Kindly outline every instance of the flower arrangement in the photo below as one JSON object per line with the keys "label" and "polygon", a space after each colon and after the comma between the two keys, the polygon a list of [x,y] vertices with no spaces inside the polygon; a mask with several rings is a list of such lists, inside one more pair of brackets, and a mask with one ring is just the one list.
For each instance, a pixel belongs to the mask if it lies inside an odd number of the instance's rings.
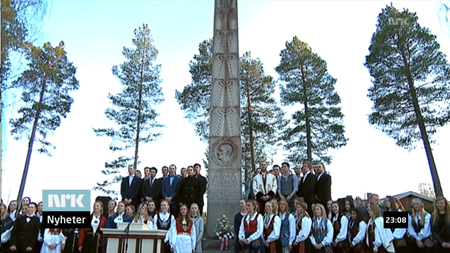
{"label": "flower arrangement", "polygon": [[216,225],[216,228],[214,233],[217,239],[221,240],[221,246],[220,250],[229,250],[229,240],[235,238],[234,229],[232,225],[231,226],[228,219],[224,214],[222,217],[217,220],[218,221],[218,225]]}

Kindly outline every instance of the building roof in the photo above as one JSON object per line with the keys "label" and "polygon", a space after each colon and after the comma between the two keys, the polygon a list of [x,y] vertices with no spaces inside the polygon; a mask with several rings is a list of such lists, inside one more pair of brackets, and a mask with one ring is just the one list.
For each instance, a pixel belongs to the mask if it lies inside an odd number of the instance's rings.
{"label": "building roof", "polygon": [[409,196],[413,196],[419,198],[432,202],[436,201],[432,198],[418,193],[411,191],[409,191],[407,192],[395,195],[392,196],[395,197],[399,199],[400,200],[404,198]]}

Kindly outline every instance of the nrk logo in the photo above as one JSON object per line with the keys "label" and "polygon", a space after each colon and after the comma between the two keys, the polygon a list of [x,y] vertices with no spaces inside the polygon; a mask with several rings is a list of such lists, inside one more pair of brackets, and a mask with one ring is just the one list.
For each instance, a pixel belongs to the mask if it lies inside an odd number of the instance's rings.
{"label": "nrk logo", "polygon": [[43,218],[42,223],[45,228],[90,228],[90,190],[43,190]]}
{"label": "nrk logo", "polygon": [[388,23],[389,25],[393,25],[397,26],[397,25],[401,26],[405,26],[409,24],[410,19],[408,18],[390,18],[388,19]]}

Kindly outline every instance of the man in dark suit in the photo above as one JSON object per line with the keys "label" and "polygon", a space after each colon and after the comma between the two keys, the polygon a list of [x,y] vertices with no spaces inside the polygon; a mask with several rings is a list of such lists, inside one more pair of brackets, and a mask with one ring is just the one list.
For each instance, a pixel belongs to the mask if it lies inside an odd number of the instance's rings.
{"label": "man in dark suit", "polygon": [[315,196],[316,203],[319,203],[323,205],[326,210],[327,207],[327,202],[332,199],[331,198],[331,186],[332,182],[331,177],[329,174],[325,173],[325,167],[323,163],[315,163],[313,167],[313,168],[316,172],[316,178],[317,178],[315,190]]}
{"label": "man in dark suit", "polygon": [[38,217],[34,215],[34,214],[37,209],[37,204],[33,202],[28,205],[27,214],[19,217],[15,220],[14,228],[13,228],[11,236],[10,250],[16,252],[32,252],[35,248],[40,227],[40,221]]}
{"label": "man in dark suit", "polygon": [[201,165],[199,163],[195,163],[194,166],[195,177],[201,182],[201,197],[198,204],[199,208],[200,215],[203,215],[204,199],[203,197],[206,192],[207,188],[207,181],[206,177],[202,176],[200,173],[201,169]]}
{"label": "man in dark suit", "polygon": [[176,217],[177,217],[178,211],[178,207],[176,199],[180,184],[181,180],[181,178],[177,176],[176,175],[176,166],[173,164],[169,166],[169,173],[168,177],[163,178],[162,186],[161,191],[162,199],[163,199],[167,200],[170,204],[171,213]]}
{"label": "man in dark suit", "polygon": [[299,185],[299,192],[298,196],[301,197],[308,206],[308,210],[307,211],[311,218],[313,215],[312,204],[315,203],[315,188],[316,182],[317,180],[315,175],[311,172],[312,168],[312,163],[309,161],[304,161],[301,170],[303,175],[301,178]]}
{"label": "man in dark suit", "polygon": [[187,177],[183,178],[180,183],[179,192],[177,197],[177,201],[179,205],[184,204],[188,207],[188,210],[190,210],[190,205],[194,203],[198,204],[199,203],[201,198],[203,198],[201,186],[201,182],[199,179],[195,178],[194,170],[192,166],[187,167]]}
{"label": "man in dark suit", "polygon": [[143,170],[145,171],[149,170],[149,177],[143,181],[141,189],[141,195],[144,199],[144,201],[148,201],[146,202],[153,201],[154,202],[156,207],[159,209],[159,205],[161,196],[162,178],[156,178],[157,170],[155,167],[147,167]]}
{"label": "man in dark suit", "polygon": [[131,204],[135,206],[136,210],[138,210],[138,207],[140,203],[140,199],[141,183],[142,179],[135,176],[135,169],[133,165],[129,165],[128,168],[129,176],[123,178],[121,184],[121,189],[122,201],[124,201],[127,205]]}

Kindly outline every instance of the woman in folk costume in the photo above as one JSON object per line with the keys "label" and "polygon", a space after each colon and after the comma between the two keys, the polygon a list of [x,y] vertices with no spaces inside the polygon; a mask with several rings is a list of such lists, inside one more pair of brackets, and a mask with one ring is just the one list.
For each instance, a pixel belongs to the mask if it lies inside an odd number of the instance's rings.
{"label": "woman in folk costume", "polygon": [[314,216],[312,220],[312,229],[310,239],[315,253],[319,253],[332,252],[331,244],[333,239],[333,226],[331,222],[328,218],[324,207],[322,204],[316,203],[313,210]]}
{"label": "woman in folk costume", "polygon": [[120,201],[117,206],[117,211],[114,215],[109,217],[105,226],[105,228],[118,228],[118,224],[123,223],[127,223],[133,221],[133,217],[127,217],[125,213],[125,203],[124,201]]}
{"label": "woman in folk costume", "polygon": [[148,213],[152,218],[152,220],[157,213],[155,201],[152,200],[147,202],[148,208]]}
{"label": "woman in folk costume", "polygon": [[384,227],[383,219],[380,214],[380,208],[375,203],[367,208],[367,212],[370,218],[369,217],[368,225],[366,231],[366,244],[368,247],[367,252],[372,253],[372,252],[387,253],[387,252],[396,253],[392,242],[394,238],[391,230]]}
{"label": "woman in folk costume", "polygon": [[41,253],[60,253],[62,244],[65,242],[66,238],[63,234],[61,229],[56,229],[54,228],[50,229],[46,228],[44,232],[43,239],[43,244],[41,248]]}
{"label": "woman in folk costume", "polygon": [[7,211],[10,217],[13,221],[15,221],[17,212],[18,212],[18,204],[16,200],[13,200],[9,202],[8,206]]}
{"label": "woman in folk costume", "polygon": [[148,210],[148,206],[146,202],[142,202],[144,203],[141,203],[138,209],[139,212],[136,215],[133,221],[133,223],[141,223],[146,225],[153,229],[154,226],[152,217],[149,215]]}
{"label": "woman in folk costume", "polygon": [[199,208],[197,204],[193,203],[192,205],[191,203],[190,213],[190,217],[194,224],[196,233],[196,241],[195,252],[197,253],[201,253],[202,251],[202,241],[204,230],[204,224],[203,219],[199,214]]}
{"label": "woman in folk costume", "polygon": [[257,209],[258,205],[257,200],[248,200],[246,203],[247,213],[242,220],[239,231],[239,239],[242,251],[242,253],[264,253],[265,250],[262,239],[264,224],[263,217],[259,213]]}
{"label": "woman in folk costume", "polygon": [[296,236],[293,242],[294,249],[293,253],[306,253],[310,242],[308,238],[310,234],[312,225],[312,221],[307,212],[307,208],[308,208],[306,203],[295,198],[295,203],[296,211],[294,215],[295,220]]}
{"label": "woman in folk costume", "polygon": [[295,219],[293,215],[288,212],[289,207],[287,202],[284,198],[279,201],[279,213],[278,215],[281,221],[280,232],[280,239],[278,240],[281,245],[281,253],[287,253],[291,252],[292,248],[293,242],[296,236],[296,228]]}
{"label": "woman in folk costume", "polygon": [[4,203],[2,203],[1,206],[1,245],[0,252],[6,252],[9,247],[9,242],[14,225],[14,221],[10,216]]}
{"label": "woman in folk costume", "polygon": [[178,217],[175,222],[175,226],[172,226],[168,232],[170,235],[170,240],[171,250],[175,253],[194,253],[197,241],[196,240],[196,234],[195,227],[193,222],[190,218],[188,212],[187,206],[183,204],[180,208]]}
{"label": "woman in folk costume", "polygon": [[[394,238],[394,244],[395,252],[398,253],[408,253],[412,251],[409,238],[406,232],[407,228],[391,228]],[[397,199],[391,196],[387,196],[385,202],[385,207],[386,211],[395,212],[400,212],[405,211],[402,206],[398,206],[397,201]]]}
{"label": "woman in folk costume", "polygon": [[100,201],[96,201],[93,208],[93,212],[91,216],[91,227],[87,229],[81,229],[78,244],[79,251],[85,253],[93,253],[102,252],[101,250],[102,246],[101,241],[101,236],[102,232],[101,229],[106,225],[107,219],[103,215],[103,203]]}
{"label": "woman in folk costume", "polygon": [[434,212],[432,216],[432,232],[433,236],[436,240],[437,244],[437,253],[450,253],[450,211],[449,202],[443,197],[437,197],[435,201],[435,207]]}
{"label": "woman in folk costume", "polygon": [[347,233],[348,235],[348,219],[343,212],[341,205],[337,202],[333,202],[332,205],[332,214],[331,221],[333,225],[333,240],[332,244],[333,248],[336,253],[346,253],[348,248]]}
{"label": "woman in folk costume", "polygon": [[239,202],[240,212],[237,213],[234,218],[234,223],[235,243],[235,253],[237,253],[241,252],[241,246],[239,242],[239,231],[242,220],[247,214],[246,201],[245,199],[241,199]]}
{"label": "woman in folk costume", "polygon": [[279,238],[280,234],[281,221],[276,212],[278,206],[277,205],[276,201],[268,201],[265,205],[264,225],[263,242],[265,249],[265,253],[276,253],[276,242]]}
{"label": "woman in folk costume", "polygon": [[424,209],[423,203],[418,199],[416,198],[412,200],[412,214],[409,219],[409,223],[407,231],[413,239],[413,243],[412,247],[414,252],[421,253],[430,253],[435,252],[434,248],[435,246],[433,241],[431,238],[431,215],[427,212]]}
{"label": "woman in folk costume", "polygon": [[332,206],[333,202],[334,201],[330,200],[328,201],[327,202],[327,217],[330,221],[331,220],[332,214]]}
{"label": "woman in folk costume", "polygon": [[353,198],[349,198],[351,197],[347,198],[346,198],[344,202],[344,214],[347,218],[349,222],[350,221],[352,216],[351,211],[355,209],[355,206]]}
{"label": "woman in folk costume", "polygon": [[111,199],[111,200],[108,201],[108,210],[106,218],[108,219],[113,216],[115,215],[115,213],[116,205],[117,205],[116,201],[115,201]]}
{"label": "woman in folk costume", "polygon": [[363,211],[359,208],[354,208],[356,209],[351,210],[351,218],[349,222],[348,229],[348,238],[350,249],[349,251],[355,253],[360,253],[365,252],[366,249],[366,245],[364,240],[367,227],[367,225],[365,221],[362,212]]}
{"label": "woman in folk costume", "polygon": [[[170,228],[175,226],[175,217],[171,214],[169,212],[170,206],[168,201],[166,200],[162,200],[160,204],[160,211],[159,213],[155,215],[154,220],[153,226],[154,230],[164,230],[168,231]],[[170,252],[170,238],[171,234],[167,231],[166,236],[164,242],[165,242],[164,247],[164,252]]]}

